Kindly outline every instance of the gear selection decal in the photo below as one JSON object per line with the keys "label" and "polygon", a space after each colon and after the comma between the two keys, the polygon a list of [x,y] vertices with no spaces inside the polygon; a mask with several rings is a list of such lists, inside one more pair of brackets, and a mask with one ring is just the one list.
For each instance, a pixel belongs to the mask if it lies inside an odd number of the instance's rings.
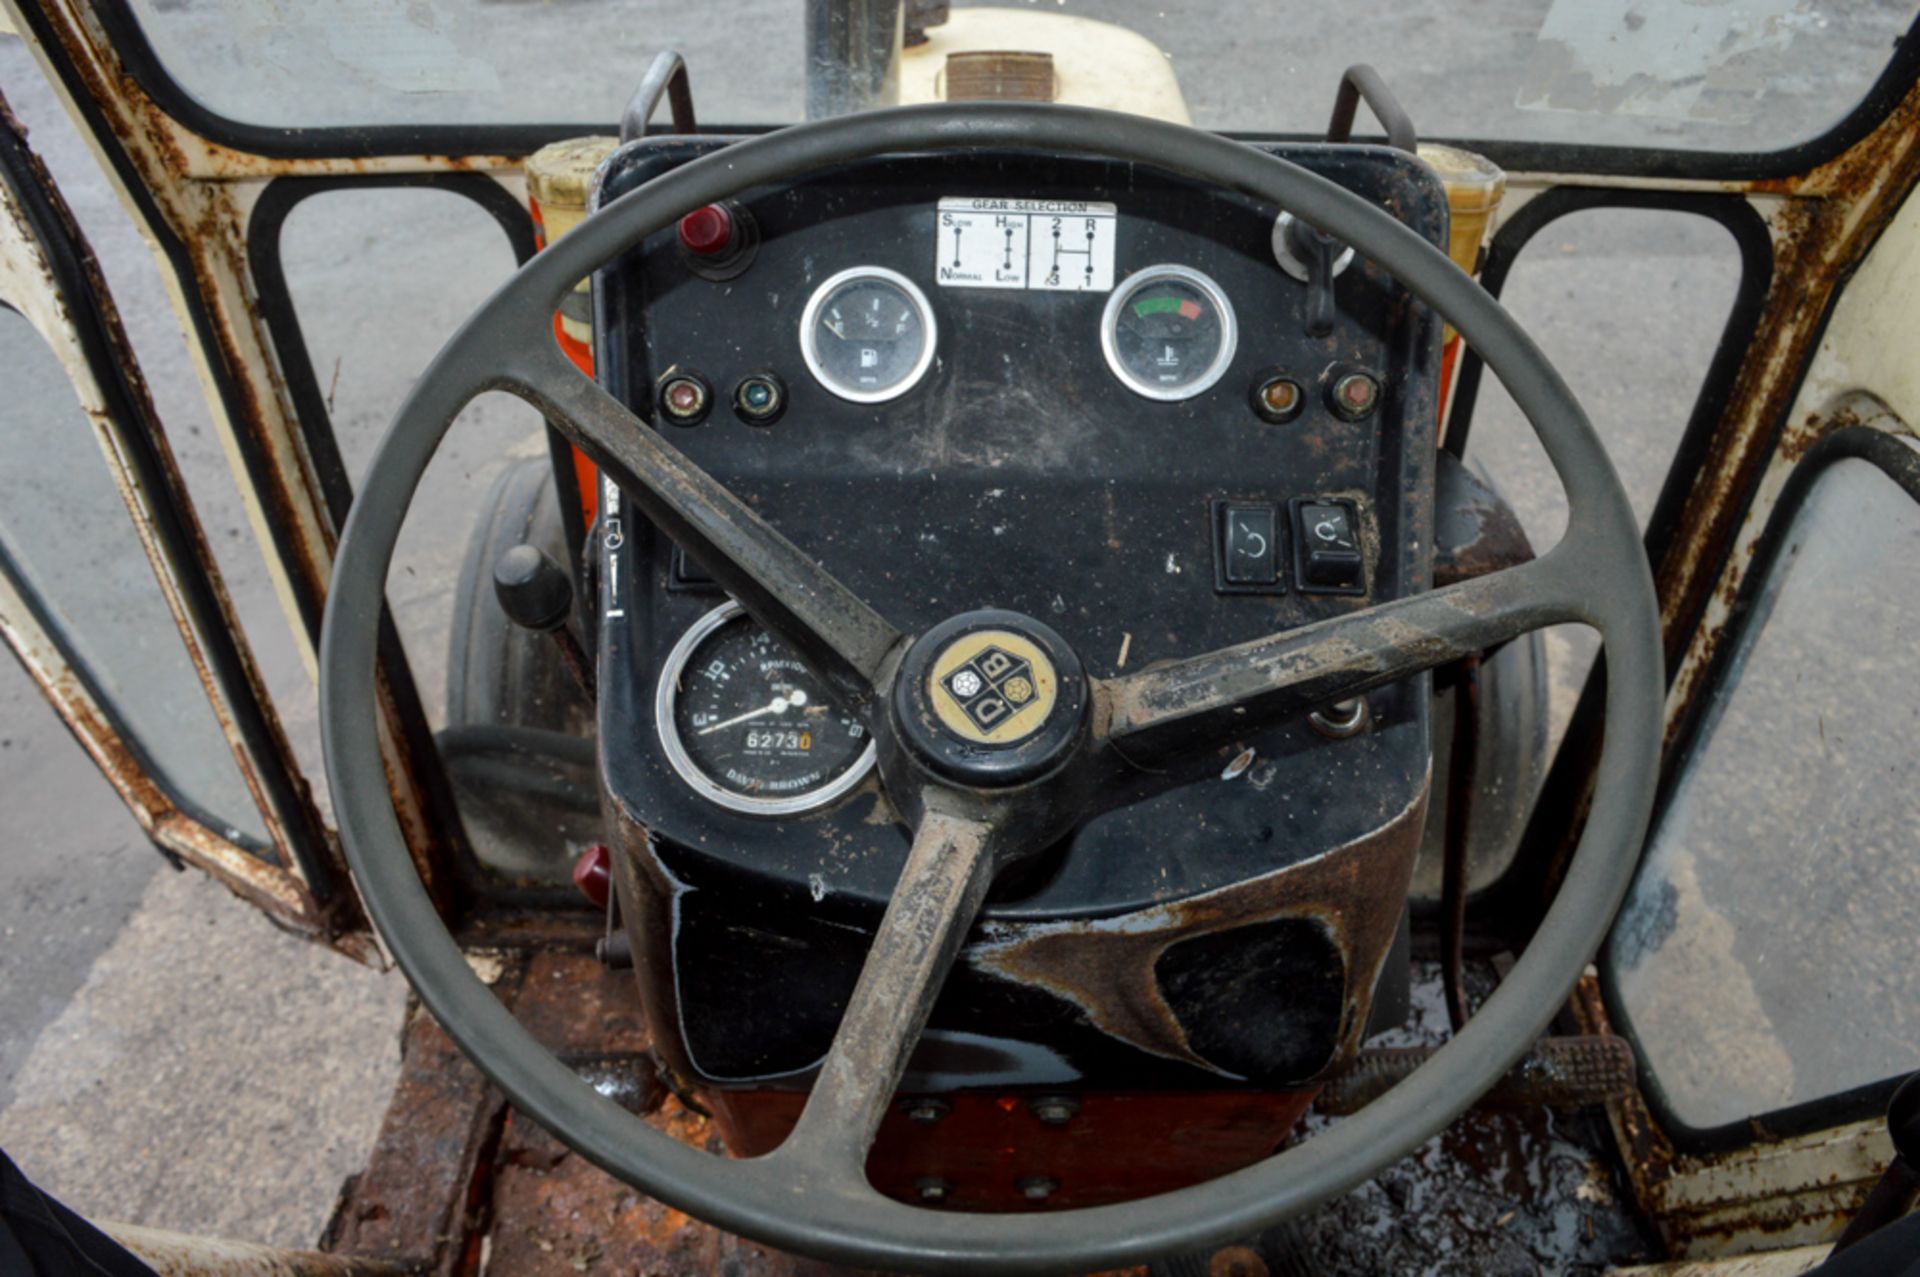
{"label": "gear selection decal", "polygon": [[1054,666],[1037,644],[1023,635],[1005,630],[980,630],[955,639],[935,660],[930,676],[934,708],[944,727],[964,739],[978,744],[1009,745],[1027,738],[1047,721],[1058,694],[1058,680]]}

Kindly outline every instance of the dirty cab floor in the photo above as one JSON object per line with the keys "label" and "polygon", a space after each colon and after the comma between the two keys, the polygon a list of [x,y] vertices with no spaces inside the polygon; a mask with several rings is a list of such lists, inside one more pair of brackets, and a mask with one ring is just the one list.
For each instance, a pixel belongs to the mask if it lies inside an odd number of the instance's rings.
{"label": "dirty cab floor", "polygon": [[[405,1030],[403,1071],[369,1165],[345,1184],[322,1247],[332,1252],[397,1260],[415,1271],[461,1277],[571,1277],[576,1274],[826,1274],[852,1271],[776,1252],[701,1224],[595,1169],[506,1105],[429,1017],[415,1009]],[[1310,1218],[1248,1243],[1260,1262],[1240,1250],[1229,1271],[1327,1274],[1586,1274],[1653,1257],[1607,1155],[1610,1140],[1602,1113],[1535,1110],[1519,1114],[1473,1113],[1351,1196]],[[645,1064],[646,1036],[628,973],[607,971],[586,954],[546,954],[503,968],[493,985],[533,1034],[623,1103],[652,1111],[649,1120],[684,1141],[722,1151],[708,1120],[660,1090]],[[1376,1045],[1429,1045],[1446,1035],[1436,967],[1417,962],[1413,1014],[1407,1027],[1374,1040]],[[1163,1271],[1219,1271],[1223,1256],[1188,1256]],[[1305,1133],[1336,1119],[1307,1117]],[[1469,974],[1485,987],[1493,974],[1481,968]]]}

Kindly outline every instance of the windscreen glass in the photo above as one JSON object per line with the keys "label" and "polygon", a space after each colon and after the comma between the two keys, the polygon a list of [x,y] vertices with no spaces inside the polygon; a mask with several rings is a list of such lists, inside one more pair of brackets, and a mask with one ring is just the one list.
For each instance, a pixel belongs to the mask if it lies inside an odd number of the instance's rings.
{"label": "windscreen glass", "polygon": [[[996,7],[956,4],[946,23],[908,34],[882,97],[920,101],[947,93],[949,53],[1014,48],[1052,54],[1056,99],[1187,118],[1206,129],[1307,135],[1324,130],[1341,69],[1365,61],[1382,71],[1424,136],[1717,151],[1771,151],[1830,129],[1862,99],[1920,10],[1914,0],[1479,0],[1419,5],[1383,0],[1336,4],[1171,4],[1163,0],[1010,0]],[[655,52],[674,48],[686,57],[703,123],[787,123],[808,115],[809,79],[865,75],[861,39],[845,30],[888,5],[796,0],[566,0],[565,4],[512,0],[129,0],[131,10],[172,77],[210,110],[241,122],[280,127],[531,123],[580,124],[582,132],[608,130]]]}

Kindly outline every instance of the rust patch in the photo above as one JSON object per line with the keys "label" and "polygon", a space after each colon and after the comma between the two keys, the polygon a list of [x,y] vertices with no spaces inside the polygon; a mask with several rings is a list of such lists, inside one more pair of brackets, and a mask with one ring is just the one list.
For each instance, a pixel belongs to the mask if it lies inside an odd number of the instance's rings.
{"label": "rust patch", "polygon": [[299,934],[315,935],[319,929],[311,898],[297,880],[267,862],[239,848],[176,809],[167,794],[147,775],[136,756],[104,717],[72,669],[47,663],[41,653],[21,646],[22,636],[9,629],[8,637],[18,647],[23,663],[77,740],[114,787],[149,838],[165,852],[199,866],[234,893]]}
{"label": "rust patch", "polygon": [[963,953],[963,962],[1008,981],[1045,990],[1079,1008],[1102,1031],[1141,1050],[1215,1072],[1223,1071],[1194,1052],[1156,980],[1155,963],[1173,943],[1253,924],[1289,918],[1310,919],[1326,929],[1342,959],[1346,980],[1340,1038],[1329,1065],[1351,1055],[1365,1026],[1379,966],[1392,942],[1424,822],[1427,791],[1372,833],[1314,859],[1239,884],[1110,919],[1034,924],[986,923],[982,939]]}
{"label": "rust patch", "polygon": [[[588,1163],[506,1104],[430,1017],[416,1009],[406,1027],[402,1074],[368,1167],[346,1183],[321,1246],[330,1253],[384,1260],[433,1277],[474,1277],[483,1271],[524,1277],[644,1273],[661,1277],[729,1272],[824,1275],[851,1271],[793,1257],[722,1232],[640,1193]],[[631,979],[578,955],[563,953],[510,964],[493,987],[523,1024],[595,1082],[628,1057],[583,1054],[606,1046],[646,1049]],[[647,1121],[688,1146],[724,1156],[724,1146],[711,1120],[668,1097],[656,1097]]]}
{"label": "rust patch", "polygon": [[[1608,1113],[1637,1199],[1645,1203],[1654,1188],[1671,1177],[1678,1156],[1671,1143],[1652,1118],[1637,1087],[1629,1093],[1607,1102]],[[1607,1016],[1597,975],[1591,970],[1580,978],[1570,999],[1570,1009],[1582,1033],[1612,1035],[1612,1029]]]}
{"label": "rust patch", "polygon": [[508,1124],[494,1198],[495,1221],[489,1232],[489,1271],[524,1277],[575,1277],[579,1274],[656,1274],[660,1277],[735,1272],[794,1277],[842,1273],[848,1270],[789,1255],[716,1230],[627,1186],[576,1156],[540,1128],[515,1116]]}
{"label": "rust patch", "polygon": [[[1795,1243],[1833,1240],[1862,1204],[1884,1164],[1848,1169],[1838,1150],[1855,1142],[1848,1130],[1790,1141],[1756,1126],[1753,1146],[1723,1154],[1694,1157],[1678,1151],[1659,1125],[1637,1086],[1608,1100],[1607,1113],[1635,1199],[1656,1225],[1671,1253],[1683,1258],[1737,1253]],[[1596,975],[1589,971],[1576,986],[1570,1006],[1583,1033],[1611,1032]],[[1766,1161],[1796,1152],[1818,1158],[1822,1138],[1833,1145],[1836,1153],[1810,1174],[1803,1161],[1796,1175],[1770,1173]]]}
{"label": "rust patch", "polygon": [[1837,292],[1870,249],[1920,176],[1920,84],[1916,84],[1875,130],[1834,160],[1795,177],[1748,184],[1749,192],[1786,197],[1770,218],[1774,239],[1774,274],[1756,329],[1729,396],[1728,405],[1688,494],[1673,542],[1656,571],[1669,666],[1678,662],[1690,636],[1679,631],[1679,620],[1696,614],[1715,586],[1713,576],[1744,515],[1749,497],[1771,458],[1774,427],[1790,407],[1801,370],[1816,346],[1821,322]]}
{"label": "rust patch", "polygon": [[325,1251],[388,1260],[412,1270],[446,1273],[459,1271],[469,1244],[468,1234],[484,1204],[485,1179],[505,1112],[505,1103],[428,1014],[415,1007],[404,1032],[402,1069],[369,1164],[345,1183],[321,1243]]}
{"label": "rust patch", "polygon": [[589,954],[543,952],[532,956],[515,1010],[522,1024],[548,1049],[562,1056],[646,1053],[651,1041],[632,977],[625,972],[611,971]]}

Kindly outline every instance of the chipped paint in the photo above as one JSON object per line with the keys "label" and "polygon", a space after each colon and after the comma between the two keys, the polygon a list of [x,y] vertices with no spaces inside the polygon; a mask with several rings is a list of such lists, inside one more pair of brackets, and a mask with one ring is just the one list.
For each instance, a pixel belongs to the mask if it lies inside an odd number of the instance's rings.
{"label": "chipped paint", "polygon": [[961,959],[974,968],[1012,982],[1044,989],[1079,1008],[1101,1031],[1150,1054],[1187,1063],[1214,1073],[1233,1076],[1195,1053],[1155,977],[1155,963],[1173,943],[1256,923],[1289,918],[1309,919],[1325,929],[1343,961],[1346,983],[1342,1030],[1334,1061],[1354,1051],[1366,1021],[1379,968],[1392,941],[1424,820],[1427,786],[1423,784],[1416,799],[1372,832],[1314,858],[1232,886],[1110,918],[1038,923],[987,921]]}
{"label": "chipped paint", "polygon": [[[1724,627],[1711,616],[1690,636],[1678,628],[1717,595],[1730,598],[1751,559],[1752,539],[1739,533],[1749,503],[1779,447],[1783,423],[1803,419],[1822,405],[1807,395],[1832,395],[1832,384],[1822,385],[1823,368],[1832,366],[1841,349],[1866,352],[1873,324],[1888,332],[1891,314],[1861,315],[1898,306],[1911,322],[1915,299],[1910,277],[1895,273],[1912,257],[1915,211],[1904,207],[1920,173],[1920,87],[1914,87],[1877,128],[1840,156],[1797,177],[1751,184],[1753,193],[1785,197],[1754,205],[1764,215],[1775,246],[1774,273],[1756,331],[1681,516],[1673,543],[1656,573],[1670,663],[1677,671],[1669,707],[1670,733]],[[1875,390],[1913,378],[1883,366],[1853,368],[1847,389]]]}
{"label": "chipped paint", "polygon": [[[20,150],[24,170],[14,179],[33,192],[86,279],[89,305],[122,377],[133,420],[117,420],[75,325],[75,303],[64,295],[31,215],[12,190],[0,185],[0,300],[22,315],[61,362],[182,640],[184,654],[202,687],[248,792],[280,854],[272,865],[234,845],[225,831],[207,828],[172,807],[87,693],[21,598],[10,596],[6,610],[8,636],[76,734],[93,741],[90,750],[153,837],[190,862],[208,868],[295,930],[324,937],[364,929],[350,898],[323,911],[295,858],[286,852],[290,824],[322,838],[319,816],[305,790],[297,789],[284,809],[262,783],[248,742],[237,724],[206,652],[210,637],[184,599],[190,574],[210,583],[215,624],[232,647],[246,691],[260,710],[271,765],[297,775],[290,743],[278,721],[160,423],[99,265],[43,164],[25,147],[24,130],[0,98],[0,121]],[[184,546],[170,547],[155,528],[155,502],[164,498],[176,512]],[[165,492],[148,492],[133,454],[136,437],[146,446]],[[357,936],[345,945],[356,954],[367,951]]]}
{"label": "chipped paint", "polygon": [[[211,143],[168,115],[141,90],[85,0],[60,0],[36,11],[52,32],[53,47],[43,44],[11,0],[0,0],[21,30],[136,226],[145,230],[183,333],[197,334],[196,312],[207,319],[206,338],[186,343],[249,521],[303,660],[312,674],[317,657],[307,616],[318,616],[330,582],[336,527],[325,503],[258,300],[248,261],[246,229],[253,207],[268,180],[281,175],[435,170],[472,171],[507,167],[464,157],[442,157],[413,169],[399,161],[270,161]],[[380,726],[386,769],[403,832],[423,879],[444,903],[454,891],[445,838],[431,820],[422,769],[434,763],[410,754],[398,704],[383,677]],[[105,124],[98,132],[69,92],[60,68],[69,68]],[[159,246],[163,235],[177,239],[187,258],[180,265]],[[146,202],[136,198],[113,159],[125,161]],[[246,461],[249,448],[258,456],[258,469]]]}
{"label": "chipped paint", "polygon": [[[1609,1120],[1636,1198],[1675,1258],[1689,1261],[1835,1241],[1893,1156],[1884,1122],[1866,1121],[1786,1139],[1761,1138],[1749,1147],[1720,1154],[1693,1156],[1677,1150],[1657,1123],[1638,1089],[1607,1101]],[[1584,1033],[1611,1032],[1596,977],[1589,973],[1577,987],[1571,1004]]]}

